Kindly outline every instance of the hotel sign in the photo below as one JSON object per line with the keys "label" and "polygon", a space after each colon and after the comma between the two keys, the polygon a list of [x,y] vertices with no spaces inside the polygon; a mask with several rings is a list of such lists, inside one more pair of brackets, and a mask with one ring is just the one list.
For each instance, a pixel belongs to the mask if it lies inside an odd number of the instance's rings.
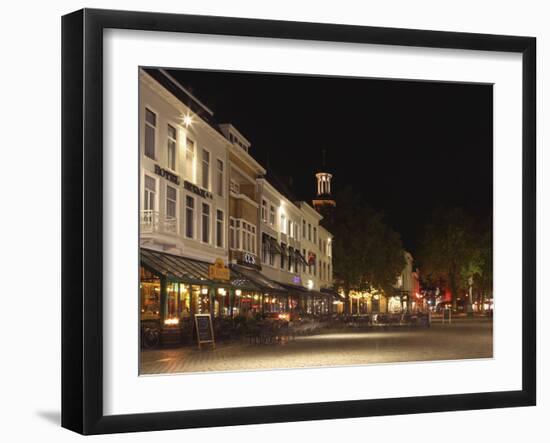
{"label": "hotel sign", "polygon": [[212,193],[206,190],[201,188],[194,184],[186,180],[184,180],[183,187],[187,190],[196,194],[204,198],[212,199],[213,198]]}
{"label": "hotel sign", "polygon": [[223,259],[217,258],[213,264],[209,266],[209,278],[215,280],[230,281],[230,272],[229,268],[225,266]]}
{"label": "hotel sign", "polygon": [[171,172],[170,171],[160,167],[160,166],[155,164],[154,172],[158,175],[165,178],[169,181],[177,185],[181,184],[180,183],[180,179],[179,176]]}

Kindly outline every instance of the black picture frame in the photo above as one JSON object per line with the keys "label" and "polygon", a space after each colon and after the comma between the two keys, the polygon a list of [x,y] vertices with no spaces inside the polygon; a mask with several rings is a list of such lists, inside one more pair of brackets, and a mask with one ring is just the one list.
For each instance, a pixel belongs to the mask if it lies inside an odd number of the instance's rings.
{"label": "black picture frame", "polygon": [[[62,426],[83,434],[95,434],[326,419],[525,406],[536,405],[536,117],[536,38],[525,37],[370,27],[207,16],[83,9],[64,16],[62,20]],[[103,68],[103,31],[108,28],[307,40],[509,52],[522,54],[523,77],[522,118],[523,179],[522,288],[522,389],[514,391],[312,403],[106,416],[103,412],[102,274],[103,258],[102,198],[103,154],[102,142]]]}

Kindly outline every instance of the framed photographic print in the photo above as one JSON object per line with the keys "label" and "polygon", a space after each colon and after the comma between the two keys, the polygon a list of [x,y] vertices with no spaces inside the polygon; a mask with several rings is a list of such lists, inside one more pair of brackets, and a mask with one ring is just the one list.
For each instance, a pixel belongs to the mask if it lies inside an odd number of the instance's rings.
{"label": "framed photographic print", "polygon": [[536,400],[535,287],[535,76],[536,42],[534,38],[234,18],[84,9],[62,17],[63,188],[62,426],[83,434],[93,434],[535,405]]}

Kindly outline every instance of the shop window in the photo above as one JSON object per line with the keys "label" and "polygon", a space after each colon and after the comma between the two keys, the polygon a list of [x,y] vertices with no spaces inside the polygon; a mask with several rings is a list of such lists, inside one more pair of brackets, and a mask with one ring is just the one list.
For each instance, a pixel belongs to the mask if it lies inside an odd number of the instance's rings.
{"label": "shop window", "polygon": [[151,273],[144,268],[140,266],[140,308],[141,314],[140,316],[141,320],[154,320],[158,321],[160,317],[160,278]]}

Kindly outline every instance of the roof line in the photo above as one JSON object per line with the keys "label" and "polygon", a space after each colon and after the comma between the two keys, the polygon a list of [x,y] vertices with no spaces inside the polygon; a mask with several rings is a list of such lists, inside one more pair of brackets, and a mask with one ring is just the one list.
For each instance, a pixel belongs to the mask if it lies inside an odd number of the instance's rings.
{"label": "roof line", "polygon": [[164,75],[171,81],[181,90],[190,97],[198,104],[207,112],[212,116],[214,115],[214,112],[211,110],[203,103],[185,88],[173,77],[167,72],[163,69],[159,67],[159,71]]}

